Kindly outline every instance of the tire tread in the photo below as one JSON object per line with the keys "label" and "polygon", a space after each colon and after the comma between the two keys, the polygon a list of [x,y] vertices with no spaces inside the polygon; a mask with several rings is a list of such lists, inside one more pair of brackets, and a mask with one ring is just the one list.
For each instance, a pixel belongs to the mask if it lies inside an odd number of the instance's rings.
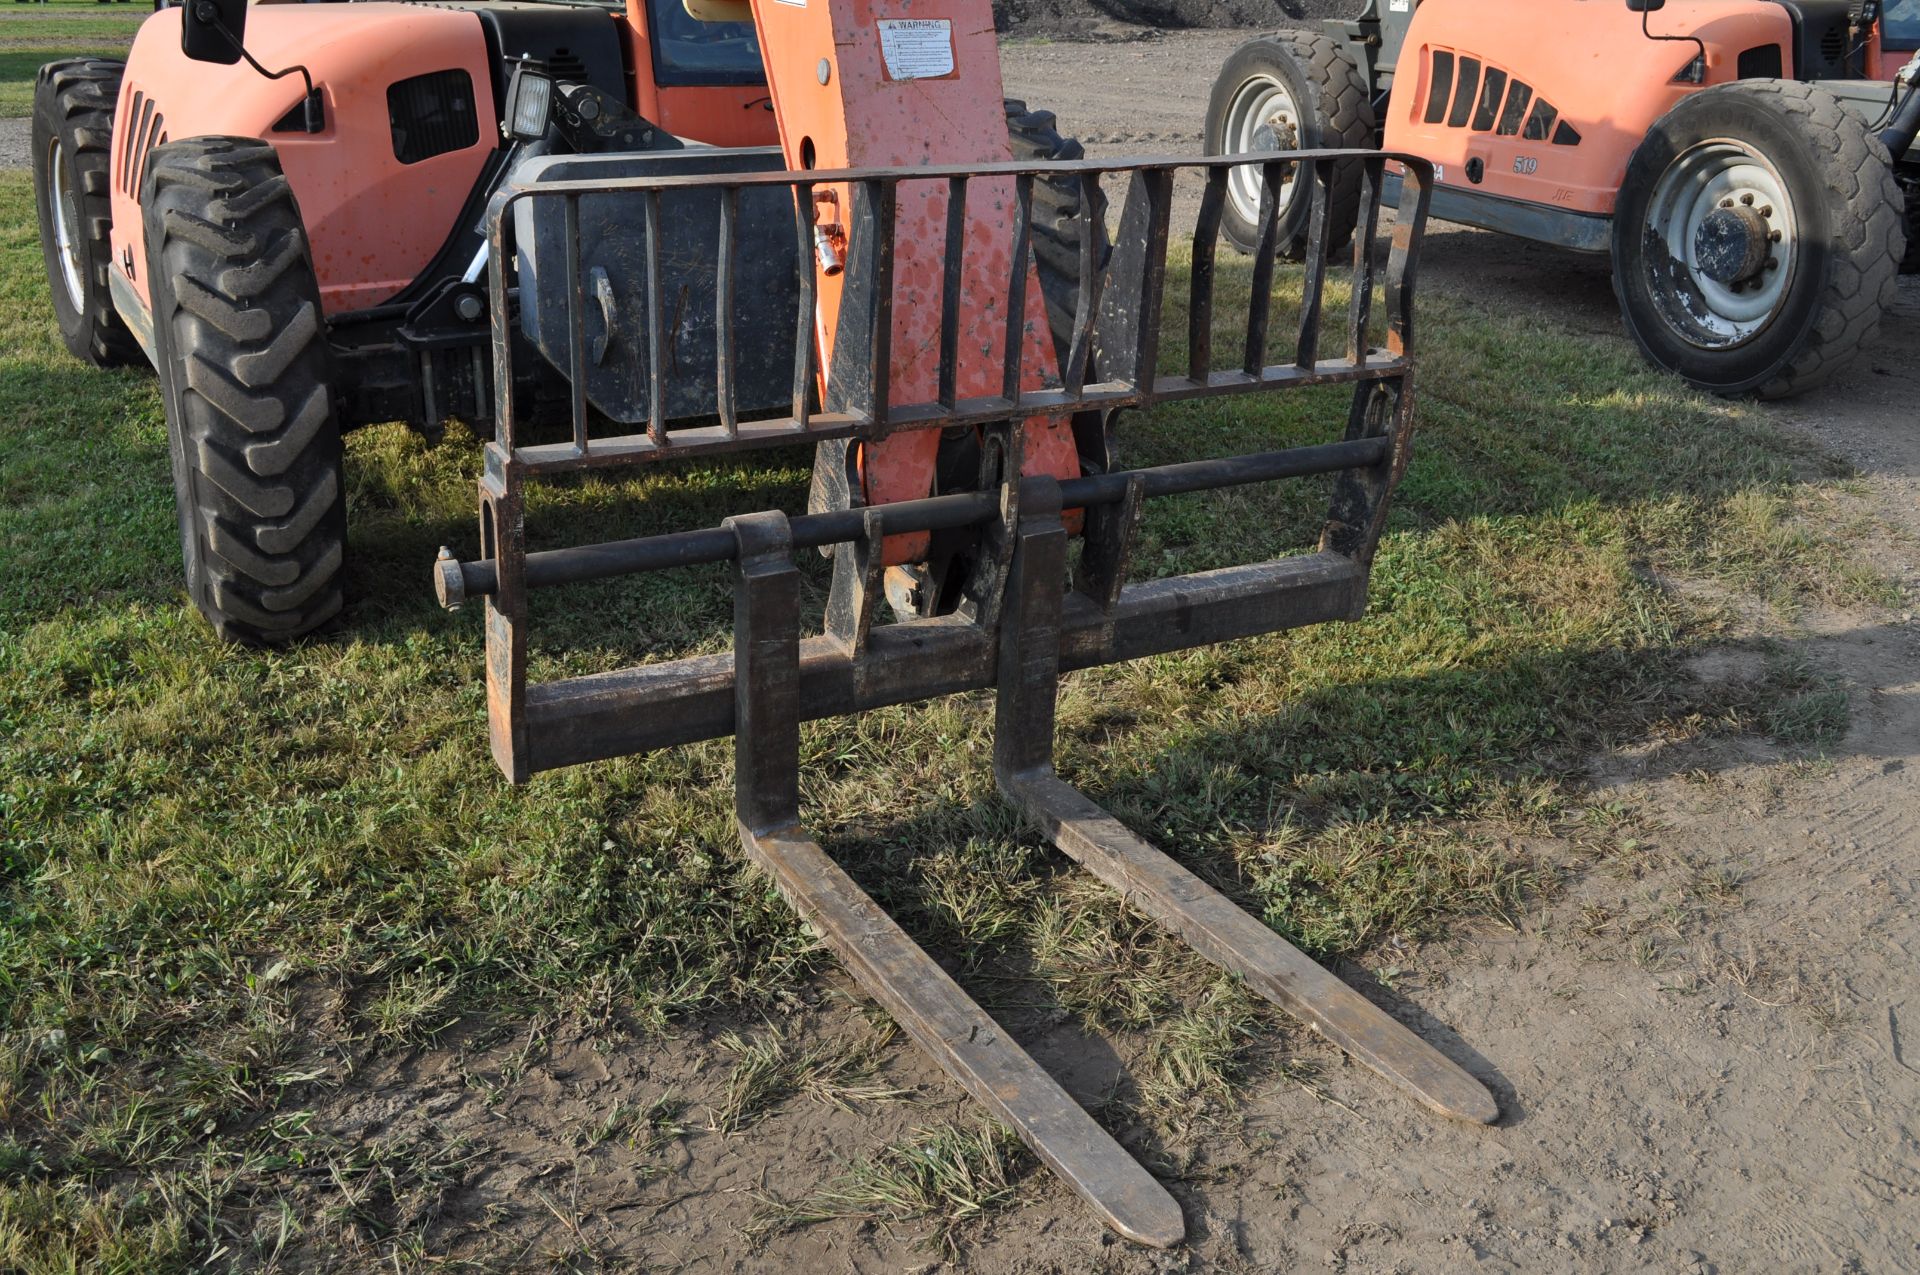
{"label": "tire tread", "polygon": [[[39,68],[35,86],[34,170],[38,177],[46,164],[41,150],[56,129],[64,149],[70,153],[77,180],[79,227],[86,236],[87,284],[75,331],[61,332],[72,354],[102,368],[144,363],[146,354],[113,304],[108,277],[113,266],[111,239],[111,160],[114,113],[125,69],[122,62],[96,57],[53,62]],[[43,246],[52,232],[51,226],[42,225]],[[49,287],[61,288],[61,280],[50,277]],[[51,273],[53,248],[46,247]]]}
{"label": "tire tread", "polygon": [[154,149],[142,198],[148,213],[149,258],[170,283],[154,286],[156,340],[161,348],[170,428],[176,431],[186,473],[177,475],[190,590],[202,611],[223,637],[255,645],[282,644],[321,628],[341,612],[345,537],[341,441],[330,384],[330,359],[318,290],[299,211],[272,147],[251,140],[213,137],[172,142]]}

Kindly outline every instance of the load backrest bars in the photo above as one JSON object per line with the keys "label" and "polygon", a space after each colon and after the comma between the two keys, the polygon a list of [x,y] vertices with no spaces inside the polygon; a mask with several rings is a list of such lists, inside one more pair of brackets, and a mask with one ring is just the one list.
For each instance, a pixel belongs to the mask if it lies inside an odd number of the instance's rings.
{"label": "load backrest bars", "polygon": [[[1356,384],[1349,438],[1370,432],[1389,441],[1343,455],[1358,470],[1338,488],[1326,549],[1359,565],[1359,606],[1386,493],[1403,464],[1412,418],[1413,275],[1430,183],[1422,160],[1374,152],[1309,151],[1240,158],[1051,163],[558,181],[502,190],[489,213],[497,436],[485,449],[479,561],[440,563],[438,586],[448,603],[485,596],[491,734],[496,761],[516,783],[539,771],[730,732],[730,711],[632,712],[705,663],[685,661],[541,686],[527,685],[527,589],[716,559],[727,538],[716,529],[528,555],[523,520],[524,485],[537,476],[595,468],[662,463],[754,448],[879,439],[904,431],[976,426],[1017,452],[1019,422],[1042,416],[1098,420],[1098,437],[1082,440],[1083,462],[1109,492],[1117,491],[1115,421],[1122,408],[1338,383]],[[1124,178],[1126,195],[1108,262],[1094,260],[1095,235],[1081,235],[1079,302],[1057,386],[1022,389],[1022,340],[1004,342],[1001,394],[981,399],[954,395],[964,351],[943,323],[935,402],[890,403],[885,370],[905,352],[890,349],[887,284],[894,188],[903,182],[940,182],[956,193],[982,178],[1011,179],[1017,198],[1015,267],[1006,281],[1006,314],[1021,315],[1031,253],[1032,178],[1062,172],[1092,186]],[[813,188],[839,182],[859,191],[848,243],[833,369],[819,368],[815,272],[799,269],[798,304],[786,327],[794,371],[779,408],[750,417],[735,401],[743,331],[736,289],[741,204],[772,189],[787,206],[801,262],[815,261]],[[713,242],[713,410],[689,422],[669,418],[667,330],[683,348],[658,249],[666,205],[695,196],[718,197],[718,231]],[[1232,166],[1256,161],[1264,179],[1267,232],[1255,259],[1245,335],[1231,367],[1213,367],[1217,230]],[[567,433],[560,441],[526,441],[519,360],[534,358],[513,333],[514,314],[542,302],[528,291],[559,283],[564,294]],[[641,297],[610,309],[581,262],[581,204],[611,197],[638,211]],[[1161,373],[1159,346],[1175,174],[1195,169],[1205,178],[1192,245],[1186,367]],[[1352,296],[1336,353],[1322,350],[1328,187],[1343,160],[1363,167],[1363,210],[1352,261]],[[1266,362],[1282,194],[1290,188],[1312,199],[1299,321],[1281,361]],[[646,412],[637,432],[589,404],[587,379],[622,317],[637,312]],[[989,684],[992,663],[961,659],[944,676],[859,678],[860,695],[821,695],[812,715],[825,715]],[[1118,606],[1126,542],[1136,513],[1069,491],[1070,509],[1089,509],[1090,561],[1106,564],[1099,597],[1106,610]],[[839,512],[800,529],[817,544],[856,542],[870,524],[892,537],[917,531],[914,501],[862,511],[858,486],[842,485]],[[528,278],[516,239],[528,204],[558,205],[564,269]],[[828,639],[867,638],[880,588],[838,565]],[[1383,279],[1371,250],[1385,163],[1408,173]],[[998,591],[990,578],[969,585],[975,619],[991,619]],[[1376,281],[1384,282],[1385,348],[1368,341]],[[948,244],[965,251],[964,200],[949,200]],[[925,516],[954,527],[979,520],[934,501]],[[754,341],[778,340],[777,316],[751,316]],[[941,310],[955,314],[958,270],[949,263]],[[881,556],[855,548],[869,575],[879,575]],[[968,644],[945,620],[940,642]],[[999,465],[1002,478],[1020,473],[1017,455]],[[999,498],[972,495],[970,511]]]}
{"label": "load backrest bars", "polygon": [[[1054,702],[1061,672],[1360,615],[1390,495],[1407,462],[1413,423],[1413,279],[1433,174],[1423,161],[1391,154],[1317,151],[1232,158],[572,181],[503,192],[491,222],[498,430],[481,481],[481,559],[460,563],[443,549],[435,586],[444,605],[485,598],[491,747],[508,777],[731,734],[735,741],[735,815],[742,846],[906,1030],[1126,1237],[1169,1246],[1185,1233],[1179,1206],[840,869],[804,829],[798,803],[800,722],[996,686],[995,773],[1000,789],[1065,853],[1190,944],[1435,1111],[1472,1123],[1496,1120],[1499,1106],[1472,1076],[1076,792],[1053,771]],[[711,528],[528,554],[523,517],[525,484],[538,475],[812,441],[830,446],[969,425],[984,437],[980,489],[865,506],[857,482],[817,490],[810,513],[746,512]],[[733,564],[734,650],[529,685],[527,673],[528,594],[534,589],[722,561]],[[1333,475],[1327,519],[1315,552],[1169,578],[1132,580],[1130,553],[1146,501],[1308,476]],[[1341,383],[1354,389],[1339,437],[1314,445],[1127,470],[1117,464],[1119,409]],[[515,206],[540,200],[560,202],[570,434],[563,442],[520,438],[509,300],[516,292]],[[1040,386],[1024,366],[1034,178],[1064,172],[1082,183],[1083,222],[1102,178],[1124,176],[1128,188],[1108,261],[1081,233],[1077,301],[1056,374]],[[738,259],[745,208],[769,188],[791,204],[801,280],[791,324],[791,397],[756,416],[741,407]],[[643,398],[642,429],[595,435],[587,381],[614,336],[615,310],[581,258],[581,201],[612,195],[639,203]],[[673,201],[693,191],[715,201],[711,410],[696,422],[673,419],[666,338],[669,302],[659,244]],[[1011,181],[1013,243],[996,395],[966,397],[955,387],[984,380],[954,328],[970,181]],[[900,182],[943,182],[948,192],[940,334],[924,351],[890,349],[892,214]],[[1264,194],[1244,340],[1215,368],[1215,248],[1229,175],[1236,163],[1259,166]],[[957,604],[881,623],[889,546],[939,533],[970,545]],[[818,367],[813,187],[838,182],[855,191],[831,368]],[[1159,370],[1174,178],[1184,168],[1205,177],[1192,243],[1186,366]],[[1359,164],[1362,202],[1341,351],[1321,350],[1329,199],[1340,165]],[[1283,362],[1267,362],[1283,200],[1311,199],[1299,321]],[[1024,422],[1071,417],[1082,476],[1033,473],[1021,461]],[[1405,183],[1384,267],[1385,347],[1370,342],[1383,166],[1401,164]],[[834,573],[821,636],[803,639],[797,554],[831,547]],[[938,357],[932,402],[899,402],[886,388],[899,358]],[[516,294],[523,310],[541,299],[523,273]],[[589,334],[587,304],[598,300],[603,333]]]}
{"label": "load backrest bars", "polygon": [[[1215,248],[1229,171],[1245,157],[995,164],[963,169],[945,167],[567,180],[504,188],[489,212],[498,459],[489,466],[503,469],[509,457],[528,473],[544,473],[817,441],[884,438],[894,433],[1131,407],[1288,387],[1397,377],[1406,371],[1411,342],[1412,218],[1400,217],[1385,279],[1390,322],[1386,349],[1370,349],[1366,334],[1377,270],[1371,256],[1356,252],[1353,297],[1339,353],[1322,358],[1320,300],[1325,281],[1325,186],[1342,159],[1364,165],[1366,190],[1359,245],[1377,228],[1382,170],[1386,163],[1411,164],[1409,205],[1423,210],[1429,185],[1414,172],[1425,161],[1382,152],[1304,151],[1260,156],[1268,193],[1303,169],[1314,203],[1304,305],[1291,360],[1265,363],[1277,239],[1269,234],[1254,262],[1255,293],[1241,365],[1224,371],[1211,368]],[[1005,290],[1009,326],[1023,324],[1031,256],[1033,176],[1049,172],[1097,186],[1117,174],[1131,179],[1112,264],[1104,268],[1092,259],[1092,239],[1082,240],[1080,306],[1074,318],[1072,348],[1055,389],[1021,389],[1026,341],[1004,341],[1000,394],[962,398],[955,393],[961,355],[954,323],[966,244],[967,190],[974,181],[1012,178],[1017,204],[1014,262]],[[786,191],[802,262],[815,258],[814,191],[843,184],[857,191],[836,349],[849,347],[845,371],[829,369],[823,406],[817,408],[819,315],[812,271],[800,270],[799,303],[791,324],[792,393],[783,410],[743,421],[734,374],[741,335],[736,288],[740,197],[749,192]],[[581,201],[623,195],[637,204],[646,284],[638,303],[650,404],[643,430],[595,437],[586,391],[592,346],[585,331],[594,295],[581,264]],[[571,435],[565,442],[522,443],[512,376],[525,352],[511,340],[519,206],[552,202],[562,208]],[[888,376],[893,363],[890,282],[896,190],[902,182],[947,184],[948,240],[936,398],[928,402],[889,403]],[[713,247],[716,363],[713,417],[679,425],[666,418],[671,306],[658,253],[664,199],[703,194],[718,196],[719,228]],[[1189,367],[1177,374],[1157,374],[1158,320],[1166,279],[1166,242],[1175,173],[1200,169],[1207,179],[1193,242]],[[1112,338],[1122,328],[1138,333],[1132,346]],[[755,334],[774,317],[754,314]]]}

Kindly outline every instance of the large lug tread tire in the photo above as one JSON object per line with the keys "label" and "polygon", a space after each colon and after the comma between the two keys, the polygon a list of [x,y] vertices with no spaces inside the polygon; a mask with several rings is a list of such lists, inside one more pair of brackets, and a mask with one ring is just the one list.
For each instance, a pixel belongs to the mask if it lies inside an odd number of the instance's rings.
{"label": "large lug tread tire", "polygon": [[167,412],[182,546],[190,594],[222,637],[251,645],[280,645],[317,630],[341,613],[346,531],[342,442],[330,384],[330,360],[317,280],[297,203],[273,149],[258,139],[207,137],[172,142],[154,149],[143,196],[160,374]]}
{"label": "large lug tread tire", "polygon": [[[1091,217],[1082,217],[1084,200],[1080,182],[1069,176],[1050,176],[1034,181],[1031,230],[1035,263],[1058,356],[1064,360],[1071,341],[1071,330],[1079,295],[1080,260],[1085,233],[1091,228],[1096,269],[1104,268],[1109,252],[1106,223],[1107,201],[1104,192],[1097,191]],[[1014,161],[1081,161],[1086,155],[1080,141],[1061,136],[1053,112],[1029,109],[1023,101],[1006,99],[1004,105]]]}
{"label": "large lug tread tire", "polygon": [[[1791,397],[1830,381],[1848,366],[1877,333],[1883,314],[1896,298],[1899,268],[1908,247],[1904,196],[1886,150],[1855,113],[1815,85],[1780,80],[1750,80],[1724,85],[1686,97],[1655,125],[1631,158],[1613,223],[1614,285],[1629,332],[1650,361],[1710,393],[1771,399]],[[1760,146],[1789,188],[1802,226],[1796,237],[1802,256],[1794,281],[1768,325],[1742,345],[1713,353],[1690,347],[1661,316],[1646,282],[1645,223],[1657,181],[1669,162],[1692,145],[1728,137]]]}
{"label": "large lug tread tire", "polygon": [[[1205,154],[1228,154],[1226,134],[1229,108],[1241,88],[1258,76],[1280,82],[1302,112],[1301,133],[1295,149],[1376,149],[1378,144],[1378,125],[1366,79],[1341,42],[1321,31],[1291,30],[1261,36],[1241,46],[1226,61],[1211,90],[1205,129]],[[1331,258],[1346,252],[1359,219],[1365,165],[1357,159],[1335,165],[1328,211],[1328,253]],[[1295,198],[1281,214],[1281,253],[1288,260],[1303,261],[1308,248],[1308,200]],[[1227,201],[1221,231],[1229,243],[1241,252],[1254,253],[1259,247],[1259,227]]]}
{"label": "large lug tread tire", "polygon": [[[112,266],[110,165],[114,112],[124,71],[122,62],[84,57],[51,63],[40,68],[35,84],[31,133],[33,179],[44,260],[58,327],[68,350],[76,357],[102,368],[144,362],[145,354],[115,308],[108,283]],[[67,172],[65,184],[76,206],[70,211],[79,234],[81,281],[79,305],[69,296],[55,228],[53,150],[57,143]]]}

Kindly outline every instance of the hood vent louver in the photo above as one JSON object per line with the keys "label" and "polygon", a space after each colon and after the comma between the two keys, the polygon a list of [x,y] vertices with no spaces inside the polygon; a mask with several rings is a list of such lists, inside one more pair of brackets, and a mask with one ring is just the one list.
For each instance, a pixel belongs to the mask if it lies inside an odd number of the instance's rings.
{"label": "hood vent louver", "polygon": [[136,88],[128,99],[128,116],[134,124],[124,131],[121,141],[121,149],[117,159],[119,189],[136,200],[140,199],[152,148],[167,141],[163,116],[156,108],[155,101]]}
{"label": "hood vent louver", "polygon": [[1424,113],[1424,123],[1482,132],[1569,147],[1580,145],[1581,134],[1562,119],[1553,104],[1536,96],[1532,86],[1513,77],[1504,69],[1484,65],[1479,58],[1439,49],[1430,52],[1430,90]]}

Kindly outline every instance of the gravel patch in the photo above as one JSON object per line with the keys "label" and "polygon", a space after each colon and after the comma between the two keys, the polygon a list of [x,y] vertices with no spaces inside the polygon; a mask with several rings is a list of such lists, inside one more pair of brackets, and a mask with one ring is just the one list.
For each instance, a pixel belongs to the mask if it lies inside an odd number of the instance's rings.
{"label": "gravel patch", "polygon": [[25,169],[31,166],[31,120],[26,118],[0,119],[0,169]]}

